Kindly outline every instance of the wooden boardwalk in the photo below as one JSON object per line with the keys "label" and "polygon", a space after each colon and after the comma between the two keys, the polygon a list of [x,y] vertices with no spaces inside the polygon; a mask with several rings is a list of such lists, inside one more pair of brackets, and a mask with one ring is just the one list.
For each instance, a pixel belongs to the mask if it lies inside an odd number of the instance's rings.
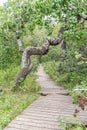
{"label": "wooden boardwalk", "polygon": [[[40,66],[37,73],[37,83],[41,85],[42,86],[42,90],[39,93],[44,96],[40,96],[40,98],[28,107],[18,116],[5,128],[3,129],[6,130],[63,130],[63,129],[59,127],[58,122],[60,119],[65,120],[74,121],[73,116],[74,111],[76,107],[72,102],[71,98],[64,89],[54,83],[48,76],[44,71],[42,66],[40,64]],[[79,120],[82,121],[87,121],[87,108],[85,111],[81,112],[80,113],[78,117]]]}

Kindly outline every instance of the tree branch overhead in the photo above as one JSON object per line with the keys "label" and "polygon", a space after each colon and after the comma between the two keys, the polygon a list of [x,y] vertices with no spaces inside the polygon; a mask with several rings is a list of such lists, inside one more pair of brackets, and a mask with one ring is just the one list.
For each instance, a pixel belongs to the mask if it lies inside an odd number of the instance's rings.
{"label": "tree branch overhead", "polygon": [[[43,55],[47,54],[49,50],[49,46],[55,46],[61,43],[63,40],[60,35],[61,33],[61,28],[58,35],[58,36],[54,38],[47,38],[43,45],[41,46],[43,47],[35,47],[29,46],[25,48],[23,52],[21,65],[21,69],[15,79],[15,84],[16,86],[20,84],[20,80],[23,79],[25,79],[28,74],[31,70],[33,66],[31,60],[31,56],[34,55]],[[20,40],[18,40],[19,50],[23,51],[21,50],[23,50],[22,45]]]}

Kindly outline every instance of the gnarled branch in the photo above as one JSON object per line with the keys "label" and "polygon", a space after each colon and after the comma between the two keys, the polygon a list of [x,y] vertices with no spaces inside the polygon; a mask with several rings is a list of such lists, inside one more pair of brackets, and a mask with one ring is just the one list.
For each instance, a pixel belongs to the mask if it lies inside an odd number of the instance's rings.
{"label": "gnarled branch", "polygon": [[[49,50],[49,46],[55,46],[61,43],[62,41],[62,45],[64,43],[65,44],[63,39],[58,35],[56,38],[47,38],[43,45],[41,46],[43,47],[35,47],[29,46],[25,48],[22,56],[21,69],[15,79],[15,84],[16,86],[20,84],[21,79],[23,79],[23,81],[31,70],[32,68],[31,56],[34,55],[43,55],[47,54]],[[61,32],[62,31],[59,31],[59,35]]]}

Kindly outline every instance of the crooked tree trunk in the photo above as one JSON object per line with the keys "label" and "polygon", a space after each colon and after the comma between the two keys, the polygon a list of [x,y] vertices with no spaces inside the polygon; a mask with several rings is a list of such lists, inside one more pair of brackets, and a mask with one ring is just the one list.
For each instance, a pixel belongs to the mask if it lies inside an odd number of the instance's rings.
{"label": "crooked tree trunk", "polygon": [[19,48],[19,49],[22,53],[23,50],[22,58],[21,67],[21,69],[17,75],[15,79],[15,84],[16,86],[20,84],[21,80],[24,80],[31,70],[33,66],[31,60],[31,56],[34,55],[43,55],[47,54],[49,50],[49,46],[55,46],[61,43],[62,43],[62,47],[64,42],[64,47],[62,48],[65,48],[65,43],[63,39],[62,39],[60,34],[63,33],[63,30],[60,29],[58,36],[55,38],[47,38],[43,45],[41,46],[43,47],[33,47],[29,46],[24,49],[22,49],[21,41],[19,40],[17,40]]}

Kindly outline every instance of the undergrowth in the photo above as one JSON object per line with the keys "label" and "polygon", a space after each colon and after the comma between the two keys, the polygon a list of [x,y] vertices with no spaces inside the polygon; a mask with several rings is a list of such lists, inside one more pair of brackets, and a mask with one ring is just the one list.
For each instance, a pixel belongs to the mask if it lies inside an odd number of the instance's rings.
{"label": "undergrowth", "polygon": [[11,65],[10,68],[4,70],[0,70],[0,130],[1,130],[16,116],[25,108],[35,100],[39,97],[38,96],[36,93],[40,88],[41,87],[37,85],[35,81],[36,78],[34,74],[37,67],[37,65],[34,66],[33,71],[29,74],[24,82],[19,86],[18,87],[15,92],[14,90],[13,92],[14,84],[14,78],[18,72],[18,71],[20,67],[15,65]]}
{"label": "undergrowth", "polygon": [[73,102],[76,103],[77,96],[82,94],[83,95],[87,96],[87,90],[86,92],[87,84],[87,79],[85,75],[87,74],[81,74],[74,71],[72,72],[58,72],[57,67],[58,69],[58,62],[56,61],[50,61],[48,62],[43,63],[44,67],[45,70],[48,75],[60,85],[62,86],[67,90],[68,90],[69,93],[72,97]]}
{"label": "undergrowth", "polygon": [[60,129],[65,130],[87,130],[86,126],[85,128],[84,125],[81,124],[78,120],[78,119],[73,118],[72,120],[68,120],[64,118],[59,118],[58,122],[59,120],[58,124],[60,128]]}

